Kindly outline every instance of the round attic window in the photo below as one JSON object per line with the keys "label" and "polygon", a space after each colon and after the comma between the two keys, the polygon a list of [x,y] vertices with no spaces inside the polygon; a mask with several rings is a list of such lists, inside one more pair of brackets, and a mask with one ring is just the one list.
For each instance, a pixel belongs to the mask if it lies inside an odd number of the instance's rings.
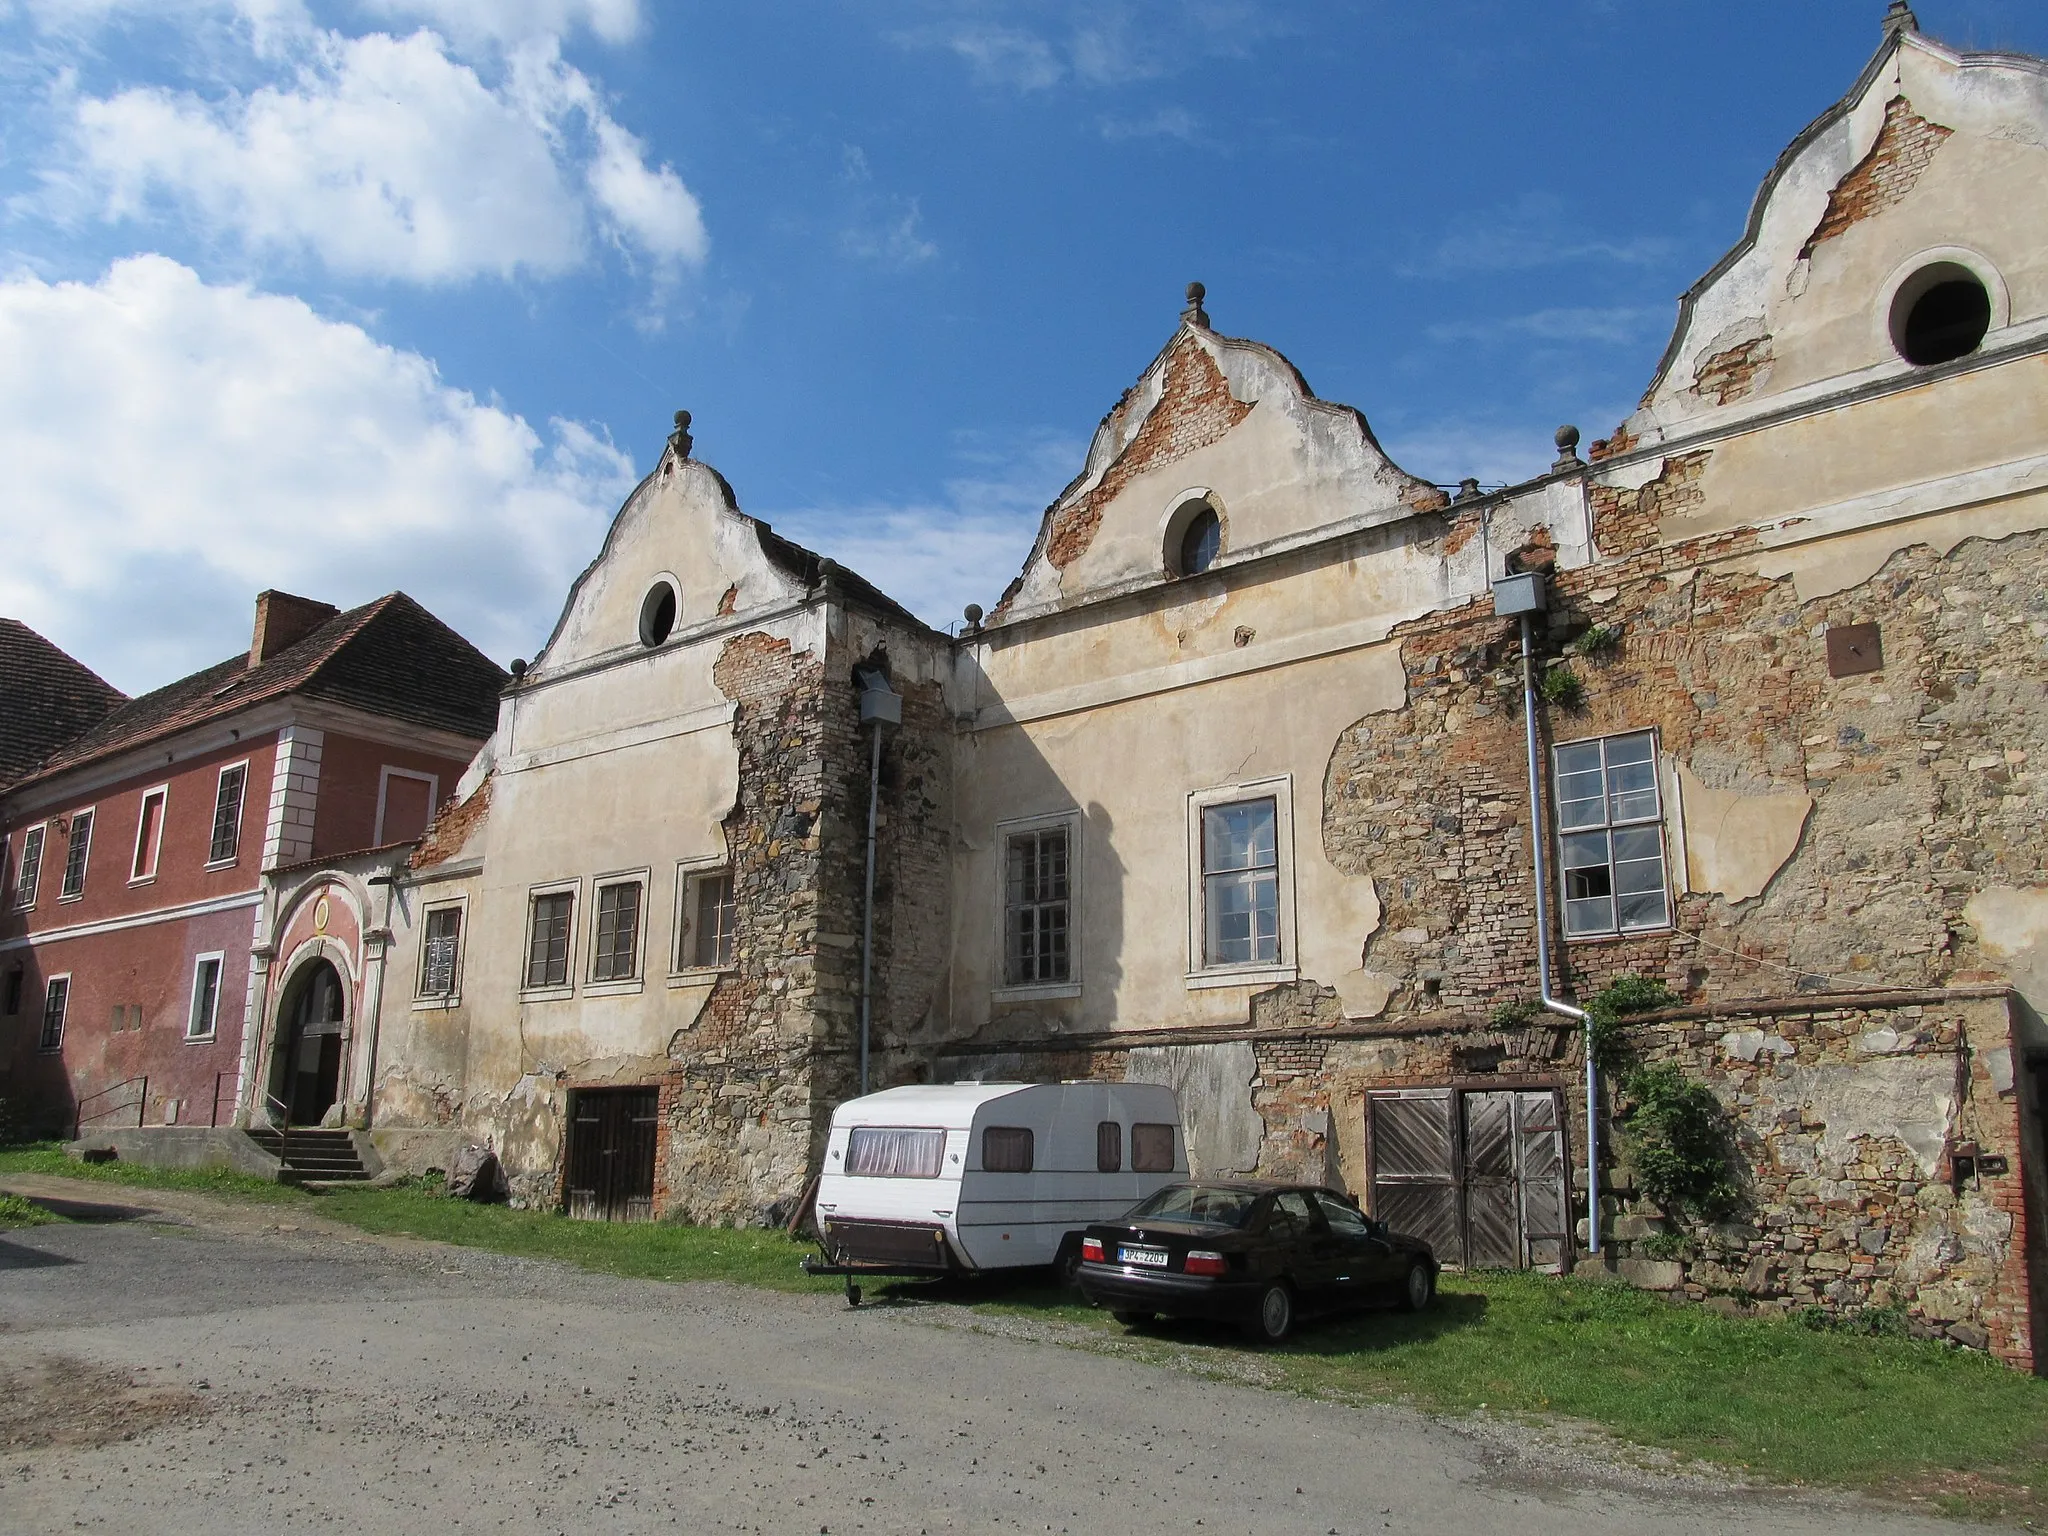
{"label": "round attic window", "polygon": [[1171,523],[1177,535],[1169,545],[1169,556],[1174,574],[1185,577],[1201,574],[1211,568],[1220,553],[1222,534],[1221,517],[1209,502],[1197,500],[1178,509]]}
{"label": "round attic window", "polygon": [[639,624],[639,637],[642,644],[649,648],[657,647],[667,639],[674,629],[678,606],[675,588],[665,580],[656,583],[647,593],[641,608]]}
{"label": "round attic window", "polygon": [[1982,280],[1968,268],[1956,262],[1937,262],[1918,271],[1900,287],[1893,301],[1890,326],[1893,344],[1903,359],[1916,366],[1931,366],[1968,356],[1980,347],[1992,323],[1992,302]]}

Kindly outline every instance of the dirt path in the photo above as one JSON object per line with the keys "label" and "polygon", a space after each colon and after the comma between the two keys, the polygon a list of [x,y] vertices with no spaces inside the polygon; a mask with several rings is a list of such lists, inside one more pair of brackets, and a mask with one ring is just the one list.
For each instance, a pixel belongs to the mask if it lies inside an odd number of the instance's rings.
{"label": "dirt path", "polygon": [[375,1237],[296,1211],[70,1180],[4,1176],[0,1188],[81,1202],[116,1217],[0,1233],[0,1530],[397,1530],[882,1532],[1031,1531],[1418,1532],[1550,1536],[1692,1531],[1757,1536],[1854,1530],[1889,1536],[1965,1529],[1861,1506],[1639,1474],[1509,1429],[1440,1422],[1399,1408],[1352,1409],[1045,1345],[914,1308],[845,1310],[836,1299],[628,1281],[416,1240]]}

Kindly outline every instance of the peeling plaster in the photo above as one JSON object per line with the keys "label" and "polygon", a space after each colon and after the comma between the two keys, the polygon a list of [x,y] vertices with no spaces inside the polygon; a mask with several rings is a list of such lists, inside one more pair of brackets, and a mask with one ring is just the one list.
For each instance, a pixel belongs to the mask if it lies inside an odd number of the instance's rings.
{"label": "peeling plaster", "polygon": [[1687,887],[1693,891],[1718,893],[1733,903],[1758,897],[1795,851],[1814,802],[1811,796],[1796,791],[1755,796],[1706,786],[1685,763],[1677,766],[1682,789]]}
{"label": "peeling plaster", "polygon": [[1197,1178],[1251,1174],[1257,1167],[1267,1127],[1253,1105],[1252,1084],[1258,1070],[1253,1045],[1241,1040],[1211,1045],[1136,1048],[1128,1053],[1125,1081],[1164,1084],[1173,1088],[1179,1098],[1191,1172]]}
{"label": "peeling plaster", "polygon": [[1787,1068],[1776,1095],[1781,1104],[1792,1102],[1823,1123],[1818,1148],[1822,1159],[1839,1165],[1860,1161],[1859,1140],[1887,1139],[1907,1147],[1924,1178],[1935,1176],[1958,1116],[1957,1065],[1952,1056],[1935,1056],[1888,1057],[1853,1066],[1833,1064]]}

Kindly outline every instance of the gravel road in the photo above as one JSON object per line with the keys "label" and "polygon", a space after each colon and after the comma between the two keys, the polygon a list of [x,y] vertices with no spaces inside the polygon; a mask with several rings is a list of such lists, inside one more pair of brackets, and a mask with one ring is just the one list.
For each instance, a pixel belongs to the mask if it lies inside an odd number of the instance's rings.
{"label": "gravel road", "polygon": [[1075,1532],[1428,1533],[1521,1536],[1710,1531],[1725,1536],[1833,1532],[1956,1534],[1966,1527],[1868,1507],[1636,1471],[1515,1428],[1438,1421],[1396,1408],[1345,1408],[1014,1336],[1029,1326],[985,1326],[959,1307],[845,1307],[837,1299],[613,1280],[554,1265],[358,1233],[311,1218],[205,1199],[22,1177],[0,1187],[95,1202],[103,1219],[0,1233],[0,1530],[421,1531]]}

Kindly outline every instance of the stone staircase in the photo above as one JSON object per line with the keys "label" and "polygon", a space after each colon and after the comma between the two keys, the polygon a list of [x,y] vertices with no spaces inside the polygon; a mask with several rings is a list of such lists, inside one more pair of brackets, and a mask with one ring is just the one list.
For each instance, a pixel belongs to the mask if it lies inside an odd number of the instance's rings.
{"label": "stone staircase", "polygon": [[252,1128],[246,1133],[268,1155],[281,1158],[283,1165],[278,1181],[307,1187],[366,1182],[370,1176],[361,1162],[348,1130],[293,1127],[286,1137],[271,1127]]}

